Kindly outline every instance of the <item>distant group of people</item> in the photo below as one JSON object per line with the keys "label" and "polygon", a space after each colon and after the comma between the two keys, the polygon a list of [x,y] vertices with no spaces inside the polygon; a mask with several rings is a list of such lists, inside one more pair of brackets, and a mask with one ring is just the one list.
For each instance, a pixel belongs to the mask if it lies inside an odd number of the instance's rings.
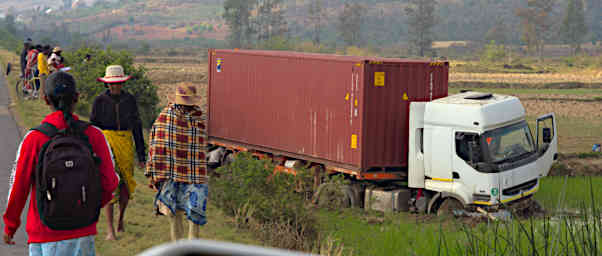
{"label": "distant group of people", "polygon": [[[52,110],[39,127],[32,129],[22,140],[12,172],[7,207],[3,216],[5,227],[3,239],[6,244],[14,244],[13,237],[20,225],[20,216],[29,195],[31,195],[26,228],[29,238],[29,255],[95,255],[94,242],[100,208],[104,206],[108,224],[107,240],[117,240],[117,232],[125,231],[124,222],[125,211],[137,184],[134,179],[135,157],[140,168],[145,168],[144,174],[149,180],[150,186],[157,191],[153,211],[169,217],[172,241],[183,238],[195,239],[199,237],[200,227],[206,223],[206,205],[208,193],[208,180],[206,156],[207,148],[205,121],[200,108],[200,88],[192,83],[178,84],[175,93],[175,100],[162,110],[151,128],[147,155],[142,130],[142,124],[135,96],[123,90],[131,76],[126,76],[122,66],[112,65],[106,68],[105,75],[97,79],[108,89],[94,100],[89,124],[80,121],[73,111],[79,96],[75,80],[72,75],[62,71],[50,72],[42,89],[44,93],[42,97]],[[116,231],[114,228],[113,207],[118,203],[120,212]],[[71,151],[71,157],[52,159],[56,155],[63,154],[76,145],[87,145]],[[96,163],[89,177],[84,175],[90,170],[85,163]],[[68,210],[62,215],[57,205],[69,205]],[[188,220],[188,232],[183,231],[184,217]],[[95,216],[86,215],[91,206],[95,211]],[[58,191],[74,191],[67,195]],[[60,175],[72,175],[67,178]],[[73,168],[81,168],[72,172]]]}
{"label": "distant group of people", "polygon": [[[59,70],[64,67],[64,59],[62,56],[62,50],[58,45],[53,48],[49,45],[34,45],[31,39],[27,38],[24,42],[20,58],[21,70],[21,77],[25,79],[26,86],[36,86],[32,96],[37,97],[38,92],[44,92],[44,83],[48,75]],[[28,84],[31,80],[35,81],[33,85]]]}

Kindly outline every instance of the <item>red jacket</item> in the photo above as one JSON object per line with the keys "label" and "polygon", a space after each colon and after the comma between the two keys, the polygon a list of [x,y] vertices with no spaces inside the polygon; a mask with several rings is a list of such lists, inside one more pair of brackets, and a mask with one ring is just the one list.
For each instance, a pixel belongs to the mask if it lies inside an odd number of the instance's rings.
{"label": "red jacket", "polygon": [[[41,243],[52,242],[71,239],[97,234],[96,223],[79,229],[71,230],[53,230],[44,225],[41,221],[38,212],[35,194],[34,170],[38,159],[38,153],[43,145],[50,139],[39,131],[31,131],[26,134],[17,151],[17,156],[10,180],[10,187],[7,207],[3,217],[5,225],[5,234],[12,235],[16,232],[20,225],[20,216],[29,195],[31,194],[26,229],[29,238],[28,243]],[[93,126],[89,126],[85,132],[88,137],[94,151],[102,161],[100,165],[101,183],[103,188],[102,203],[103,208],[112,198],[112,192],[117,188],[118,182],[118,178],[115,173],[114,164],[111,151],[105,138],[101,130]],[[55,126],[59,129],[67,128],[61,110],[46,116],[43,122],[47,122]],[[74,115],[74,119],[79,118]]]}

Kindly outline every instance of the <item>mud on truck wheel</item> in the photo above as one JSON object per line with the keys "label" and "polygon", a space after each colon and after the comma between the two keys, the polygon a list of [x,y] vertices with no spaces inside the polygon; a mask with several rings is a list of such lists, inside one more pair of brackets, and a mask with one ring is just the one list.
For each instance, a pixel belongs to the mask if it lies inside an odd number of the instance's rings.
{"label": "mud on truck wheel", "polygon": [[313,202],[320,207],[333,208],[333,209],[340,208],[356,208],[361,207],[361,201],[356,192],[350,185],[344,185],[332,183],[322,183],[318,188],[314,196]]}
{"label": "mud on truck wheel", "polygon": [[436,212],[437,216],[454,216],[454,210],[462,210],[464,209],[464,205],[458,200],[452,197],[448,197],[443,199],[443,201],[439,206]]}

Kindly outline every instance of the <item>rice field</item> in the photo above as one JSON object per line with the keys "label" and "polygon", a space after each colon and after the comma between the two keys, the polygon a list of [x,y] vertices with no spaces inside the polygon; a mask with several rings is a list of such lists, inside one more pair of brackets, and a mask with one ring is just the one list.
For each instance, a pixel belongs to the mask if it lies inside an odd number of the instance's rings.
{"label": "rice field", "polygon": [[[199,84],[204,88],[206,88],[207,82],[207,68],[206,61],[200,58],[188,57],[159,57],[140,56],[136,58],[136,63],[145,67],[149,77],[158,88],[161,102],[160,105],[163,106],[173,99],[173,94],[176,84],[184,82],[189,82]],[[202,90],[202,94],[206,94],[206,90]],[[204,101],[207,95],[203,95],[203,99]]]}
{"label": "rice field", "polygon": [[527,85],[553,83],[573,83],[571,82],[598,84],[602,82],[602,70],[594,69],[589,70],[567,73],[554,73],[532,74],[517,74],[495,73],[464,73],[450,72],[449,77],[450,83],[459,82],[477,82],[488,83],[511,84],[525,84]]}

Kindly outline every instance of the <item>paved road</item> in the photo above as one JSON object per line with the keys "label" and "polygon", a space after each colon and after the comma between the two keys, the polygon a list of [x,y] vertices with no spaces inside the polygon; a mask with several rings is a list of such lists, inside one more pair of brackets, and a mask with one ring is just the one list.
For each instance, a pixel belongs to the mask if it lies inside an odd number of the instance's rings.
{"label": "paved road", "polygon": [[[6,203],[8,192],[8,180],[15,158],[17,148],[21,140],[18,127],[8,108],[10,103],[6,81],[3,74],[0,74],[0,132],[2,133],[0,136],[0,214],[3,215],[6,207]],[[0,239],[0,256],[20,256],[28,254],[26,240],[27,242],[24,226],[27,209],[24,209],[24,214],[22,214],[22,225],[15,235],[16,245],[8,246]],[[4,222],[0,219],[0,233],[4,234]],[[0,70],[4,70],[3,66]]]}

